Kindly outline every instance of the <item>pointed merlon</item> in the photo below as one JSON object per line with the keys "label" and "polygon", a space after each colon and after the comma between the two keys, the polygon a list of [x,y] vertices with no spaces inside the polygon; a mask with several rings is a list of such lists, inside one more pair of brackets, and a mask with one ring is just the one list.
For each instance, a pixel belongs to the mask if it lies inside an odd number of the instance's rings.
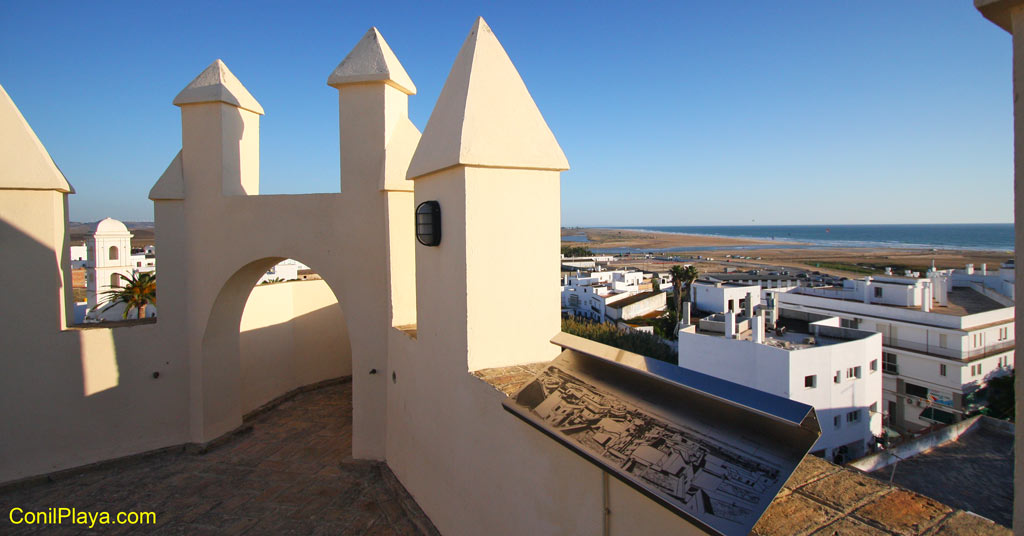
{"label": "pointed merlon", "polygon": [[265,114],[263,108],[221,60],[217,59],[211,64],[180,92],[173,101],[174,105],[180,106],[190,104],[213,102],[223,102],[261,115]]}
{"label": "pointed merlon", "polygon": [[177,200],[184,199],[184,187],[182,157],[182,153],[180,150],[165,171],[152,188],[148,196],[150,200]]}
{"label": "pointed merlon", "polygon": [[407,176],[412,179],[457,165],[563,171],[569,167],[565,156],[509,57],[483,18],[478,18],[457,57],[436,104],[411,162]]}
{"label": "pointed merlon", "polygon": [[68,182],[4,88],[0,84],[0,141],[0,190],[8,189],[27,190],[54,190],[66,193],[74,193],[74,190]]}
{"label": "pointed merlon", "polygon": [[411,79],[377,28],[373,27],[369,30],[329,76],[327,84],[336,88],[348,84],[372,82],[384,82],[409,95],[416,94],[416,88]]}

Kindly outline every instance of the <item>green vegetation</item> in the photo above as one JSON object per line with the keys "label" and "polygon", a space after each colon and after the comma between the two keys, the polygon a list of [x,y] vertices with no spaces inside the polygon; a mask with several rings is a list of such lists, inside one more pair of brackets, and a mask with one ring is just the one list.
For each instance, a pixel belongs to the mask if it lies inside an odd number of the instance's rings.
{"label": "green vegetation", "polygon": [[684,267],[679,265],[675,265],[670,268],[674,294],[674,310],[678,312],[681,308],[681,302],[683,297],[682,292],[683,285],[685,284],[688,292],[686,297],[689,297],[689,290],[693,282],[699,278],[699,271],[692,265]]}
{"label": "green vegetation", "polygon": [[980,412],[991,417],[1004,420],[1015,421],[1015,395],[1014,390],[1015,372],[1008,375],[999,377],[989,380],[987,386],[978,393],[979,397],[987,397],[988,405]]}
{"label": "green vegetation", "polygon": [[569,246],[563,245],[561,248],[561,253],[566,256],[571,257],[584,257],[593,256],[594,254],[590,249],[580,246]]}
{"label": "green vegetation", "polygon": [[641,317],[625,320],[625,322],[632,325],[649,326],[653,327],[655,335],[663,339],[672,340],[676,340],[677,336],[675,329],[677,322],[677,316],[674,310],[670,310],[666,316],[657,318],[645,318]]}
{"label": "green vegetation", "polygon": [[129,278],[121,274],[117,274],[125,283],[122,288],[109,290],[101,293],[106,297],[104,311],[119,303],[124,303],[126,306],[123,313],[123,318],[127,319],[130,309],[137,309],[139,319],[145,318],[145,310],[148,304],[156,304],[156,272],[132,274]]}
{"label": "green vegetation", "polygon": [[884,274],[886,267],[891,268],[893,274],[900,275],[907,270],[924,273],[931,267],[925,266],[915,266],[899,264],[848,263],[844,262],[809,260],[801,261],[813,267],[829,269],[868,275],[875,275]]}
{"label": "green vegetation", "polygon": [[567,333],[585,338],[604,344],[673,364],[677,364],[677,355],[673,352],[671,347],[663,343],[659,337],[641,332],[617,328],[611,324],[581,321],[570,318],[562,318],[562,331]]}
{"label": "green vegetation", "polygon": [[804,261],[809,265],[819,268],[831,269],[868,275],[872,275],[883,272],[885,270],[879,270],[872,267],[864,266],[857,264],[837,262],[817,261]]}

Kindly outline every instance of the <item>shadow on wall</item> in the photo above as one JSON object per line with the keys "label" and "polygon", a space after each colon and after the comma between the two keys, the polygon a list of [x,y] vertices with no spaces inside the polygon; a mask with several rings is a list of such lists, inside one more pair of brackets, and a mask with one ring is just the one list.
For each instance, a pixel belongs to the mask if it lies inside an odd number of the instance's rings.
{"label": "shadow on wall", "polygon": [[352,375],[351,349],[344,312],[330,288],[323,280],[309,280],[254,286],[245,306],[240,323],[240,373],[242,410],[244,415],[292,389],[329,379]]}
{"label": "shadow on wall", "polygon": [[[18,257],[19,262],[0,265],[0,281],[7,281],[0,307],[0,316],[7,319],[0,359],[0,438],[0,483],[187,441],[187,406],[188,386],[185,366],[169,345],[162,343],[155,324],[116,328],[66,329],[61,324],[61,290],[63,284],[58,256],[55,245],[43,244],[5,221],[0,221],[0,248]],[[67,251],[66,234],[60,251]]]}

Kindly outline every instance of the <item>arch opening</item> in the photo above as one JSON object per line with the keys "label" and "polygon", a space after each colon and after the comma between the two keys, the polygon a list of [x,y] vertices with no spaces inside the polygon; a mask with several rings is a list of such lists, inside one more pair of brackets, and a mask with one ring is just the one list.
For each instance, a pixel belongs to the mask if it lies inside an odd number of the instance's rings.
{"label": "arch opening", "polygon": [[119,258],[119,252],[117,246],[110,246],[109,250],[108,251],[108,260],[118,260]]}
{"label": "arch opening", "polygon": [[[351,345],[344,311],[337,294],[328,282],[304,270],[305,280],[299,278],[294,265],[280,264],[291,259],[275,257],[261,259],[248,264],[231,276],[218,293],[202,341],[203,369],[202,431],[198,435],[208,440],[241,425],[242,418],[280,397],[300,388],[352,375]],[[351,408],[351,383],[340,389],[343,398],[341,406]],[[351,412],[339,411],[339,426],[351,428]],[[351,434],[339,434],[350,441],[342,449],[346,456],[351,453]]]}

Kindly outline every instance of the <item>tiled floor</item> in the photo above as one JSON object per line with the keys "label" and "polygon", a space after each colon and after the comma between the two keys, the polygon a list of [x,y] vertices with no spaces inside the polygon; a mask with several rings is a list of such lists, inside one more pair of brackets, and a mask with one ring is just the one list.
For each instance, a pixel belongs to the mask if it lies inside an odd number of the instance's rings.
{"label": "tiled floor", "polygon": [[[250,421],[252,431],[234,438],[202,455],[178,451],[115,462],[109,466],[61,476],[54,481],[25,485],[0,492],[0,534],[115,534],[132,533],[159,534],[275,534],[399,535],[438,534],[385,464],[345,461],[351,451],[351,383],[341,383],[300,394]],[[70,525],[33,527],[11,525],[8,515],[14,506],[32,512],[57,507],[73,507],[88,512],[156,511],[157,526],[107,526],[92,530]]]}

